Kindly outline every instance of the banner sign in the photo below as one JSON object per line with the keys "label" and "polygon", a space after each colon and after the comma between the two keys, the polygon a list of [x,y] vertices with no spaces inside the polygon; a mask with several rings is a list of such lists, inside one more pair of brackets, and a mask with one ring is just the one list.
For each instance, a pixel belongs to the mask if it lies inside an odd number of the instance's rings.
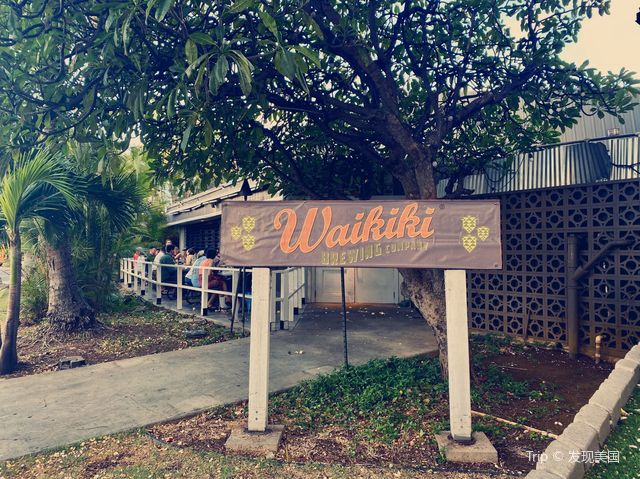
{"label": "banner sign", "polygon": [[494,200],[400,200],[382,201],[371,200],[367,201],[275,201],[253,202],[227,201],[222,206],[221,243],[220,255],[223,263],[229,266],[298,266],[478,269],[500,269],[502,265],[500,219],[500,203]]}

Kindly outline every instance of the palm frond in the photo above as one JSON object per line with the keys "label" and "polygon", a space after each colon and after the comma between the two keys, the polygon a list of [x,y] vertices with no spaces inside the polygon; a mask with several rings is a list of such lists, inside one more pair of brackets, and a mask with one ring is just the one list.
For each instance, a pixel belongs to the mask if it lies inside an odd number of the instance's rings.
{"label": "palm frond", "polygon": [[75,182],[67,169],[62,166],[64,162],[60,152],[46,148],[22,154],[2,178],[0,196],[0,211],[8,229],[14,231],[19,227],[21,221],[27,218],[46,217],[67,206],[75,207],[79,204],[74,192]]}

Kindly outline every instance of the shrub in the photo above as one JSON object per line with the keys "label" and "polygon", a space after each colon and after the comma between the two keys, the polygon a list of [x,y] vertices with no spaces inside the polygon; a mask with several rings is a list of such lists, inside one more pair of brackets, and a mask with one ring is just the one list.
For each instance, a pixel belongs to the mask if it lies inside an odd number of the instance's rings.
{"label": "shrub", "polygon": [[21,321],[26,324],[32,324],[40,321],[46,314],[48,303],[47,278],[42,268],[37,267],[28,271],[25,276],[22,283],[21,308]]}

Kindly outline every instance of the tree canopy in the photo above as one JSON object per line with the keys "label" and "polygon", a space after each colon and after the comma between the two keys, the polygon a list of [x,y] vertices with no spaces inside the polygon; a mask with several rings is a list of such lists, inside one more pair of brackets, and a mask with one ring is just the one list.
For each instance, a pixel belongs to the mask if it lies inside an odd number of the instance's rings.
{"label": "tree canopy", "polygon": [[479,171],[537,143],[550,143],[581,114],[617,114],[631,107],[635,81],[628,71],[605,75],[584,65],[565,63],[559,55],[566,44],[575,41],[582,21],[594,14],[608,14],[608,0],[408,0],[392,2],[353,0],[262,1],[138,0],[45,0],[27,1],[0,0],[0,113],[16,127],[4,129],[5,143],[18,147],[62,134],[106,145],[98,153],[114,147],[126,148],[132,135],[139,136],[148,151],[157,158],[156,172],[189,189],[244,176],[262,179],[277,188],[314,197],[352,195],[367,197],[386,174],[392,174],[409,197],[434,197],[436,176],[456,178]]}

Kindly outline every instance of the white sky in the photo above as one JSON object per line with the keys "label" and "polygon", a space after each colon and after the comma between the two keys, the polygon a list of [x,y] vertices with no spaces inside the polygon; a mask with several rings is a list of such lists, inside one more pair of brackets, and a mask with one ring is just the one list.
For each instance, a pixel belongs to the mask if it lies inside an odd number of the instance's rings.
{"label": "white sky", "polygon": [[561,56],[566,60],[580,64],[585,60],[590,60],[588,65],[604,72],[610,71],[617,72],[623,67],[637,73],[636,77],[640,79],[640,26],[635,22],[636,14],[640,8],[640,0],[611,0],[610,15],[601,16],[595,15],[590,19],[585,19],[578,37],[578,43],[567,46]]}

